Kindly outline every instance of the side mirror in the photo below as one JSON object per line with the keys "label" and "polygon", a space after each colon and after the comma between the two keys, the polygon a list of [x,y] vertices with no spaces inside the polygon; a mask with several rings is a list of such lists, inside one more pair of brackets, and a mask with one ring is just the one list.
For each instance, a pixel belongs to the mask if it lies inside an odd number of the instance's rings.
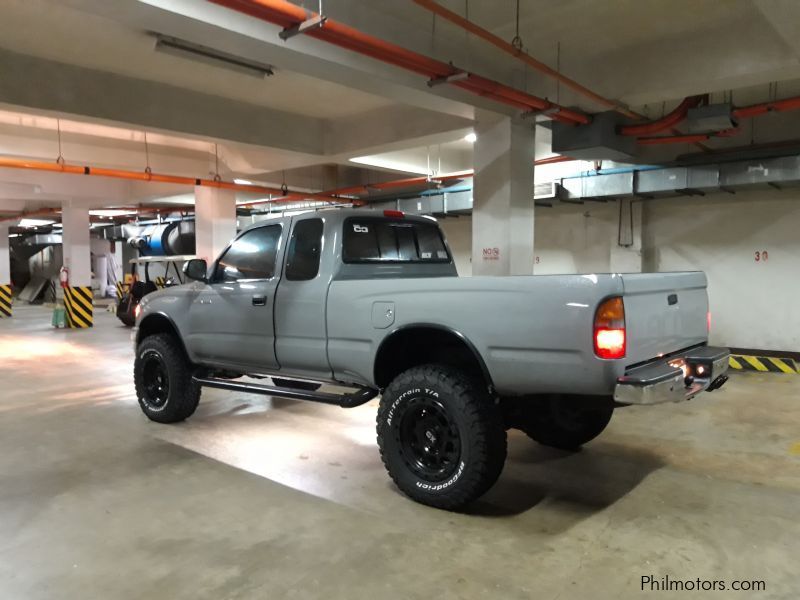
{"label": "side mirror", "polygon": [[203,259],[191,259],[184,264],[183,268],[183,272],[187,278],[198,281],[207,282],[207,262]]}

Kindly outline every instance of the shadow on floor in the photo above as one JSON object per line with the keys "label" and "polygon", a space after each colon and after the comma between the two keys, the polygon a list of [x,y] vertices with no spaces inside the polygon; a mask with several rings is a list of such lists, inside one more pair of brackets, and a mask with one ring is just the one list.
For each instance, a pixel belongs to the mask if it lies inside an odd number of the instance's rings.
{"label": "shadow on floor", "polygon": [[629,493],[651,473],[663,466],[661,459],[650,452],[609,443],[595,442],[576,452],[561,451],[536,444],[522,435],[510,434],[509,439],[509,455],[504,470],[495,486],[468,510],[468,514],[493,517],[511,516],[525,512],[547,500],[570,504],[578,516],[587,516],[605,509]]}

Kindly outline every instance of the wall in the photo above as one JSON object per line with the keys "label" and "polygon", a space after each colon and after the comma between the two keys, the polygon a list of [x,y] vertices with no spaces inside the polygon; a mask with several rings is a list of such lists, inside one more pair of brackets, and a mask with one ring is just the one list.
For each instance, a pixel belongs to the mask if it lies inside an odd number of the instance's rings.
{"label": "wall", "polygon": [[[642,202],[642,270],[653,272],[684,270],[704,270],[709,278],[709,296],[712,315],[712,343],[734,347],[800,352],[800,207],[800,190],[770,190],[739,191],[735,194],[720,193],[704,197],[659,199]],[[619,203],[596,204],[588,202],[582,205],[562,205],[552,208],[537,208],[535,222],[535,274],[607,272],[611,269],[611,254],[617,242]],[[465,216],[440,220],[453,252],[460,276],[470,276],[471,218]]]}
{"label": "wall", "polygon": [[[734,347],[800,351],[800,311],[797,306],[800,295],[800,191],[788,189],[739,192],[735,195],[717,194],[703,198],[669,199],[644,202],[643,267],[645,271],[703,270],[707,273],[712,314],[712,342]],[[762,258],[766,249],[767,259]]]}
{"label": "wall", "polygon": [[[537,207],[535,213],[535,255],[534,274],[546,274],[608,272],[610,268],[610,255],[612,242],[616,241],[617,229],[617,203],[588,203],[583,205],[563,205],[553,208]],[[470,257],[471,249],[471,216],[462,216],[457,218],[449,217],[439,220],[454,256],[458,271],[461,276],[471,276],[472,272]]]}

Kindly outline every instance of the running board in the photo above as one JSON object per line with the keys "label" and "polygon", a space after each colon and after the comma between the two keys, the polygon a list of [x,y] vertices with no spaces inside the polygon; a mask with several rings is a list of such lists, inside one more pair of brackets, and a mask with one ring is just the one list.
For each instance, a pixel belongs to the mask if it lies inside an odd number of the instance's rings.
{"label": "running board", "polygon": [[242,392],[275,396],[298,400],[303,400],[335,405],[345,408],[352,408],[366,403],[378,395],[378,390],[370,388],[363,388],[348,394],[335,394],[284,387],[238,382],[233,380],[194,376],[193,381],[203,386]]}

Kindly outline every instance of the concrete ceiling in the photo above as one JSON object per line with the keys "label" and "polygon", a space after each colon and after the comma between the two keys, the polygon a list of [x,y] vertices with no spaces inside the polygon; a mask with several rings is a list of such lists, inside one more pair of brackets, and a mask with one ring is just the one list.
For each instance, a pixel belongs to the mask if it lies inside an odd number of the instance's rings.
{"label": "concrete ceiling", "polygon": [[[427,88],[424,78],[304,36],[283,43],[276,27],[202,0],[4,0],[0,25],[0,154],[53,158],[54,117],[62,117],[66,159],[127,169],[143,166],[143,131],[149,131],[154,170],[207,177],[216,146],[228,176],[314,189],[380,181],[393,176],[391,167],[357,167],[348,160],[361,155],[411,165],[416,172],[442,157],[442,171],[460,170],[471,165],[471,146],[462,138],[472,127],[475,106],[514,115],[515,110],[446,86]],[[737,105],[800,93],[800,3],[793,0],[558,0],[520,0],[520,35],[529,53],[555,67],[559,43],[561,71],[594,90],[656,118],[686,95],[711,92],[717,102],[732,94]],[[332,18],[386,40],[542,96],[592,112],[599,107],[530,70],[493,47],[432,15],[409,0],[324,0],[325,13]],[[154,51],[153,30],[275,66],[275,75],[263,80]],[[516,1],[440,0],[443,4],[507,40],[514,37]],[[738,137],[709,142],[711,149],[800,137],[800,113],[765,116],[746,124]],[[37,189],[32,178],[0,174],[0,199],[6,206],[59,201],[57,178]],[[150,200],[158,196],[150,186],[97,187],[85,191],[97,203],[105,193],[118,193],[113,203]],[[683,146],[650,151],[655,162],[693,149]],[[536,157],[548,155],[550,136],[539,128]],[[81,192],[71,184],[62,186],[63,196]]]}

